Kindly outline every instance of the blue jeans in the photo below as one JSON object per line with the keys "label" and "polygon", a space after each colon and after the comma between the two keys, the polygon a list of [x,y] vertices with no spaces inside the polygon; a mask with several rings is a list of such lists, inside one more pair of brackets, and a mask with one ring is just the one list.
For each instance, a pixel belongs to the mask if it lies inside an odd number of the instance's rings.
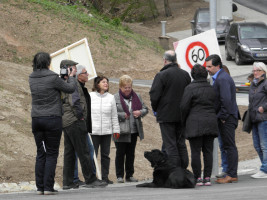
{"label": "blue jeans", "polygon": [[[88,148],[89,148],[91,162],[92,164],[92,170],[93,174],[96,174],[96,170],[94,162],[94,147],[91,141],[90,140],[89,135],[87,135]],[[77,182],[79,181],[78,170],[78,157],[77,152],[75,152],[76,158],[75,162],[74,175],[74,181],[72,182]]]}
{"label": "blue jeans", "polygon": [[222,172],[227,172],[228,167],[227,158],[226,150],[223,148],[223,144],[220,133],[219,133],[218,137],[219,145],[221,156],[221,162]]}
{"label": "blue jeans", "polygon": [[262,164],[260,170],[266,173],[267,173],[267,121],[262,121],[264,122],[261,122],[253,124],[252,134],[254,147],[258,154]]}

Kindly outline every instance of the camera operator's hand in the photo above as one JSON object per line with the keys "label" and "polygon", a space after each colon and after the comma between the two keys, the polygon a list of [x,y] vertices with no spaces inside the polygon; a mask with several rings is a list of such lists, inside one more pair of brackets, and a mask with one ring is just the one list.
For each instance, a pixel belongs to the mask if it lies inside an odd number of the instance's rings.
{"label": "camera operator's hand", "polygon": [[71,67],[69,67],[68,70],[68,74],[71,78],[72,77],[76,75],[76,70]]}

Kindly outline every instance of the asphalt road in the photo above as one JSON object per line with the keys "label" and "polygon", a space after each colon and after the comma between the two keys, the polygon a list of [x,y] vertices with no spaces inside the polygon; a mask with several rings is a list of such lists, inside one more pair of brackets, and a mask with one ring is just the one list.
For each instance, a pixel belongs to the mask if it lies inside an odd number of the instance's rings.
{"label": "asphalt road", "polygon": [[54,199],[60,200],[77,199],[81,200],[85,199],[98,200],[161,200],[177,199],[182,200],[207,200],[211,199],[222,200],[228,199],[235,200],[244,200],[249,199],[266,200],[267,196],[267,179],[253,179],[248,175],[239,176],[239,183],[221,184],[217,184],[213,182],[213,186],[199,186],[193,189],[178,189],[156,188],[137,188],[132,184],[114,184],[105,188],[85,189],[81,189],[65,191],[59,191],[59,195],[49,196],[39,196],[32,192],[28,193],[6,194],[0,194],[0,200],[12,200],[17,199],[24,200],[43,199],[47,200]]}

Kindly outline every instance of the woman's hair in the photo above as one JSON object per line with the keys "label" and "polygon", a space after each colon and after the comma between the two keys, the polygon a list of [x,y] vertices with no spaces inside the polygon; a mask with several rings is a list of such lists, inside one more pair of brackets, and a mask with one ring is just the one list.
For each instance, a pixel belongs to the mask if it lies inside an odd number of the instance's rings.
{"label": "woman's hair", "polygon": [[[94,82],[93,86],[92,91],[95,91],[100,92],[101,90],[99,86],[99,83],[104,79],[106,79],[109,84],[109,79],[106,77],[102,75],[101,76],[97,76],[94,80]],[[108,89],[106,92],[107,92],[110,90]]]}
{"label": "woman's hair", "polygon": [[126,85],[127,84],[132,84],[133,80],[132,79],[129,75],[124,75],[120,77],[119,80],[119,86],[120,88]]}
{"label": "woman's hair", "polygon": [[195,64],[192,69],[191,71],[191,75],[194,80],[203,79],[207,79],[208,73],[205,67],[199,64]]}
{"label": "woman's hair", "polygon": [[253,65],[253,67],[257,67],[256,68],[261,70],[265,72],[266,73],[267,72],[266,65],[262,62],[254,62]]}
{"label": "woman's hair", "polygon": [[32,68],[33,66],[33,70],[42,69],[48,69],[51,63],[51,58],[49,54],[45,52],[41,52],[37,53],[34,57],[33,62]]}
{"label": "woman's hair", "polygon": [[226,65],[222,65],[222,67],[226,73],[228,73],[230,76],[230,72],[227,66]]}

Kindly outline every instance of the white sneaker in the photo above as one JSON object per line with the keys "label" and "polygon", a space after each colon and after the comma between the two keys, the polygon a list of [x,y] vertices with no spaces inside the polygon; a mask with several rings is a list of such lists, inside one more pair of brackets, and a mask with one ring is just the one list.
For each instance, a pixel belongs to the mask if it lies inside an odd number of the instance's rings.
{"label": "white sneaker", "polygon": [[124,183],[124,181],[122,177],[118,177],[120,178],[117,178],[117,183]]}
{"label": "white sneaker", "polygon": [[253,178],[267,178],[267,173],[264,172],[260,170],[260,171],[253,175],[250,176]]}

